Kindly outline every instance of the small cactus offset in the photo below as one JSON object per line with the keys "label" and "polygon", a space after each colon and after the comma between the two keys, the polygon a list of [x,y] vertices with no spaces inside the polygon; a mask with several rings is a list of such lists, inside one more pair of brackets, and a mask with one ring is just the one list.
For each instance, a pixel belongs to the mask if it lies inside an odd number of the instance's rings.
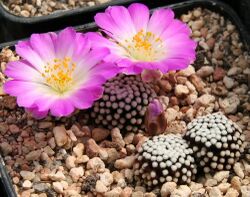
{"label": "small cactus offset", "polygon": [[201,167],[206,174],[212,170],[229,170],[233,167],[234,163],[238,161],[241,155],[244,151],[245,145],[245,137],[240,127],[229,119],[219,112],[197,118],[187,125],[188,129],[184,137],[188,142],[190,147],[193,149],[197,165]]}
{"label": "small cactus offset", "polygon": [[195,165],[195,161],[193,157],[193,149],[189,148],[187,142],[178,135],[169,134],[167,135],[163,135],[155,136],[151,138],[144,142],[138,152],[136,163],[134,165],[136,179],[139,183],[144,185],[150,188],[160,186],[164,183],[169,181],[173,181],[180,184],[190,183],[197,171]]}

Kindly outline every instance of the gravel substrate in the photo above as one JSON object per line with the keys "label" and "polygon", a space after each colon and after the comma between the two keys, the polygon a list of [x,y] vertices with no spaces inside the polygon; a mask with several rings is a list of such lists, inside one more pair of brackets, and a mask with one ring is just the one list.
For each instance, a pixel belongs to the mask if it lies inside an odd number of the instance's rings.
{"label": "gravel substrate", "polygon": [[[249,197],[250,191],[250,152],[248,147],[240,159],[233,166],[232,170],[212,171],[204,175],[197,173],[195,182],[185,185],[178,185],[174,182],[167,182],[151,190],[139,184],[136,180],[133,165],[136,161],[136,154],[145,140],[148,138],[145,132],[141,130],[136,132],[121,132],[117,127],[111,130],[93,127],[85,124],[86,120],[84,115],[78,112],[69,118],[56,119],[51,117],[38,121],[34,119],[22,109],[17,107],[15,99],[4,94],[0,85],[0,148],[15,189],[20,197],[70,196],[78,197],[82,196],[129,197],[152,197],[157,196],[186,197],[190,196],[195,197]],[[188,125],[194,118],[220,111],[228,118],[239,125],[246,136],[246,141],[250,142],[250,59],[241,42],[235,26],[221,16],[210,11],[197,8],[182,16],[181,19],[189,24],[193,31],[193,38],[199,42],[196,62],[184,70],[177,72],[170,72],[164,75],[161,81],[154,84],[155,92],[165,100],[165,115],[168,127],[164,133],[185,134]],[[19,58],[9,49],[4,49],[0,54],[1,70],[5,69],[6,62]],[[0,80],[4,81],[4,75],[0,73]]]}
{"label": "gravel substrate", "polygon": [[39,16],[48,15],[54,12],[65,10],[70,10],[75,8],[84,7],[89,7],[99,5],[108,2],[112,0],[3,0],[3,2],[7,10],[11,12],[13,14],[19,16],[28,17]]}

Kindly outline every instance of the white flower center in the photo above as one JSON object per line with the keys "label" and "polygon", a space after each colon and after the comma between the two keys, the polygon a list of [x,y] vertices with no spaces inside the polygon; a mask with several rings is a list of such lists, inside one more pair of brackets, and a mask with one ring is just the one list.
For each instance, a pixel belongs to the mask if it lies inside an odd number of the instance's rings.
{"label": "white flower center", "polygon": [[73,82],[73,74],[75,70],[76,66],[76,64],[72,62],[71,58],[67,57],[66,57],[62,59],[58,59],[56,58],[50,63],[46,63],[48,64],[44,66],[44,73],[43,71],[42,76],[44,79],[46,84],[52,88],[52,89],[60,94],[63,94],[72,88]]}
{"label": "white flower center", "polygon": [[151,32],[145,32],[141,30],[135,34],[130,40],[125,40],[125,43],[120,44],[127,52],[129,57],[131,57],[136,60],[141,61],[147,61],[147,62],[160,60],[164,58],[164,56],[166,53],[164,49],[165,49],[163,42],[160,37],[157,36]]}

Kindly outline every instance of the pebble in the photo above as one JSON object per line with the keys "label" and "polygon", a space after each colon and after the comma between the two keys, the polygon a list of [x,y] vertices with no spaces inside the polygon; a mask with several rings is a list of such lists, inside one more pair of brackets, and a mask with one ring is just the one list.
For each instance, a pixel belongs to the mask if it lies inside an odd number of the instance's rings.
{"label": "pebble", "polygon": [[197,18],[199,18],[201,15],[202,14],[200,9],[197,9],[193,11],[193,15]]}
{"label": "pebble", "polygon": [[226,74],[226,73],[224,69],[220,67],[216,67],[214,71],[213,76],[214,81],[218,81],[223,79]]}
{"label": "pebble", "polygon": [[131,197],[144,197],[144,193],[141,191],[135,191],[137,192],[133,192]]}
{"label": "pebble", "polygon": [[100,148],[93,139],[89,139],[86,144],[86,152],[87,156],[89,156],[91,158],[98,156],[100,151]]}
{"label": "pebble", "polygon": [[52,184],[53,188],[57,193],[62,194],[63,194],[63,184],[62,186],[61,182],[53,182]]}
{"label": "pebble", "polygon": [[176,84],[175,90],[175,94],[177,97],[181,97],[187,95],[189,92],[189,88],[188,90],[187,86],[179,84],[177,86]]}
{"label": "pebble", "polygon": [[65,163],[67,168],[70,169],[76,166],[75,164],[76,158],[75,156],[71,156],[71,155],[67,157]]}
{"label": "pebble", "polygon": [[204,23],[204,21],[202,20],[197,20],[195,21],[194,21],[192,25],[192,29],[193,31],[198,30],[199,30],[203,27]]}
{"label": "pebble", "polygon": [[203,188],[200,189],[200,190],[192,192],[191,195],[191,197],[201,197],[205,196],[206,190]]}
{"label": "pebble", "polygon": [[125,143],[122,136],[120,132],[120,129],[119,128],[115,128],[111,130],[112,143],[113,142],[117,144],[121,147],[124,147],[125,145]]}
{"label": "pebble", "polygon": [[238,161],[236,164],[235,162],[234,168],[233,166],[234,171],[236,174],[237,175],[242,179],[244,178],[244,173],[240,163]]}
{"label": "pebble", "polygon": [[113,183],[114,180],[112,174],[109,172],[105,172],[101,174],[100,175],[100,182],[101,180],[103,184],[108,187],[109,186]]}
{"label": "pebble", "polygon": [[250,195],[250,186],[242,186],[240,191],[241,191],[242,196],[240,197],[249,197]]}
{"label": "pebble", "polygon": [[7,124],[4,122],[0,122],[0,132],[3,136],[8,130],[8,124]]}
{"label": "pebble", "polygon": [[222,182],[223,180],[227,180],[229,177],[229,173],[231,172],[227,171],[220,171],[216,173],[213,178],[218,182]]}
{"label": "pebble", "polygon": [[51,180],[56,181],[61,181],[66,179],[66,178],[62,171],[59,171],[55,173],[50,173],[48,176]]}
{"label": "pebble", "polygon": [[48,121],[42,121],[38,123],[38,128],[41,129],[47,129],[52,127],[53,125],[53,123]]}
{"label": "pebble", "polygon": [[66,130],[64,126],[58,126],[53,128],[53,132],[55,139],[55,143],[56,141],[57,146],[61,147],[67,143],[68,141],[68,136]]}
{"label": "pebble", "polygon": [[204,83],[200,77],[195,74],[194,74],[190,76],[190,80],[197,90],[198,92],[202,92],[204,89],[206,84]]}
{"label": "pebble", "polygon": [[232,188],[229,188],[226,193],[224,197],[238,197],[239,195],[238,191]]}
{"label": "pebble", "polygon": [[160,193],[161,193],[161,197],[167,197],[176,189],[177,185],[175,182],[167,182],[162,185]]}
{"label": "pebble", "polygon": [[217,183],[217,180],[213,179],[207,179],[205,183],[205,186],[209,187],[213,187],[213,186],[217,185],[218,181]]}
{"label": "pebble", "polygon": [[20,171],[20,174],[24,180],[29,180],[29,181],[35,178],[35,173],[34,172],[26,171]]}
{"label": "pebble", "polygon": [[120,196],[122,192],[123,191],[121,187],[115,187],[115,188],[109,191],[104,194],[104,197],[120,197]]}
{"label": "pebble", "polygon": [[12,125],[9,125],[9,129],[12,134],[16,134],[20,133],[20,130],[18,126],[14,124],[10,124]]}
{"label": "pebble", "polygon": [[215,97],[212,95],[208,94],[204,94],[198,98],[196,102],[198,105],[207,106],[211,103],[213,103],[215,101]]}
{"label": "pebble", "polygon": [[13,177],[13,179],[12,180],[14,184],[18,184],[19,182],[20,181],[18,177]]}
{"label": "pebble", "polygon": [[218,185],[219,190],[224,194],[227,192],[231,185],[230,183],[222,183]]}
{"label": "pebble", "polygon": [[156,194],[155,194],[152,192],[148,193],[146,193],[145,192],[144,197],[157,197]]}
{"label": "pebble", "polygon": [[0,145],[0,149],[2,154],[5,156],[9,155],[13,150],[12,146],[10,144],[6,142],[2,142]]}
{"label": "pebble", "polygon": [[53,137],[49,139],[48,142],[49,146],[53,149],[56,147],[55,138]]}
{"label": "pebble", "polygon": [[34,190],[36,190],[38,192],[44,192],[48,190],[50,188],[47,183],[37,183],[33,185]]}
{"label": "pebble", "polygon": [[214,72],[214,68],[211,66],[202,66],[196,73],[199,77],[204,78],[209,76]]}
{"label": "pebble", "polygon": [[35,150],[37,151],[32,151],[28,153],[25,157],[26,160],[29,161],[39,160],[40,156],[41,156],[42,150]]}
{"label": "pebble", "polygon": [[95,189],[97,193],[104,193],[108,191],[108,189],[102,181],[98,180],[96,183]]}
{"label": "pebble", "polygon": [[234,84],[235,84],[234,79],[231,78],[227,76],[224,76],[223,81],[223,82],[227,89],[229,89],[233,88]]}
{"label": "pebble", "polygon": [[77,139],[75,135],[72,130],[66,130],[67,135],[69,136],[70,140],[68,140],[68,144],[71,139],[72,142],[76,142],[77,140]]}
{"label": "pebble", "polygon": [[30,197],[31,193],[29,190],[25,190],[27,191],[23,191],[21,194],[21,197]]}
{"label": "pebble", "polygon": [[242,69],[239,67],[232,67],[228,70],[227,74],[228,76],[232,76],[242,73]]}
{"label": "pebble", "polygon": [[239,97],[236,95],[232,95],[230,96],[229,96],[224,99],[219,99],[219,104],[220,106],[226,114],[232,114],[236,113],[238,107],[240,103]]}
{"label": "pebble", "polygon": [[204,187],[203,186],[201,183],[199,183],[191,182],[190,187],[190,188],[192,191],[196,191]]}
{"label": "pebble", "polygon": [[82,166],[78,167],[76,167],[71,169],[69,173],[69,174],[74,182],[77,182],[79,178],[83,176],[84,174],[84,170]]}
{"label": "pebble", "polygon": [[191,65],[188,66],[188,67],[184,69],[179,71],[178,74],[178,75],[188,77],[192,75],[193,74],[195,74],[195,70],[193,66]]}
{"label": "pebble", "polygon": [[231,184],[232,188],[237,189],[235,190],[240,191],[241,183],[240,178],[236,176],[234,176],[231,180]]}
{"label": "pebble", "polygon": [[53,151],[53,148],[52,150],[50,146],[47,146],[42,150],[50,156],[52,156],[56,153]]}
{"label": "pebble", "polygon": [[25,189],[29,189],[33,186],[32,185],[31,181],[27,180],[25,180],[22,185],[23,188]]}
{"label": "pebble", "polygon": [[221,191],[220,191],[218,187],[212,187],[209,192],[209,197],[222,197]]}
{"label": "pebble", "polygon": [[181,185],[179,188],[174,190],[171,194],[171,196],[180,197],[189,197],[191,193],[191,189],[186,185]]}
{"label": "pebble", "polygon": [[122,159],[116,160],[114,165],[115,167],[115,168],[119,169],[132,168],[133,165],[136,159],[136,158],[133,154],[132,156],[128,156]]}
{"label": "pebble", "polygon": [[46,136],[45,133],[41,132],[39,132],[35,134],[35,141],[38,143],[46,140]]}
{"label": "pebble", "polygon": [[125,187],[122,192],[121,191],[120,197],[130,197],[131,196],[133,191],[131,187]]}
{"label": "pebble", "polygon": [[179,113],[178,112],[178,111],[173,108],[166,108],[168,109],[164,112],[166,113],[164,113],[168,123],[172,122],[173,121],[177,119],[175,118],[177,118]]}
{"label": "pebble", "polygon": [[101,170],[101,171],[105,169],[105,165],[103,161],[98,157],[95,157],[91,159],[87,162],[87,169],[92,169],[90,170],[96,171],[96,172]]}
{"label": "pebble", "polygon": [[197,99],[198,95],[197,97],[197,94],[189,94],[186,99],[186,100],[189,105],[194,104]]}
{"label": "pebble", "polygon": [[97,142],[105,140],[110,134],[110,131],[108,129],[100,128],[94,128],[92,131],[92,138]]}
{"label": "pebble", "polygon": [[131,132],[129,133],[127,133],[124,138],[124,141],[126,145],[132,144],[133,140],[135,134]]}

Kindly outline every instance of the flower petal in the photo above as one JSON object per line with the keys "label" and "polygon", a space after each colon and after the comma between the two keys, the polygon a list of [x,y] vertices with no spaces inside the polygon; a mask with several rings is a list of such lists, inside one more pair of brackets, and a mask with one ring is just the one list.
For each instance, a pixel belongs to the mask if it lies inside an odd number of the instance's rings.
{"label": "flower petal", "polygon": [[43,67],[46,63],[44,61],[39,55],[38,53],[33,50],[31,46],[29,41],[19,41],[17,45],[16,46],[16,50],[17,54],[30,63],[33,67],[42,72],[43,68]]}
{"label": "flower petal", "polygon": [[117,67],[117,65],[113,63],[101,63],[91,69],[90,72],[91,73],[93,73],[95,75],[101,75],[105,77],[107,79],[109,79],[113,77],[118,74],[118,73],[121,69]]}
{"label": "flower petal", "polygon": [[125,52],[124,48],[121,47],[117,44],[116,43],[109,40],[100,35],[100,34],[92,32],[90,32],[86,34],[86,35],[89,39],[91,42],[91,44],[94,49],[103,48],[107,48],[109,49],[111,53],[106,56],[103,60],[107,62],[115,62],[121,58],[125,53]]}
{"label": "flower petal", "polygon": [[35,117],[37,119],[42,119],[46,117],[48,113],[48,111],[38,111],[37,107],[32,107],[34,108],[26,108],[26,110],[32,114],[34,118]]}
{"label": "flower petal", "polygon": [[101,98],[103,93],[103,87],[89,87],[85,89],[82,89],[76,92],[71,98],[72,101],[75,107],[81,109],[85,109],[90,108],[93,104],[94,101]]}
{"label": "flower petal", "polygon": [[137,32],[141,30],[142,30],[146,31],[149,19],[149,11],[148,7],[143,4],[137,3],[132,3],[128,8],[128,10],[132,19],[134,25]]}
{"label": "flower petal", "polygon": [[54,101],[53,105],[51,105],[50,112],[53,116],[61,117],[64,116],[69,116],[72,112],[73,114],[74,108],[74,107],[71,101],[69,100],[71,99],[58,99]]}
{"label": "flower petal", "polygon": [[162,32],[161,36],[164,40],[167,39],[171,39],[171,37],[176,35],[177,34],[185,34],[186,36],[190,36],[191,32],[191,31],[187,24],[184,23],[180,21],[175,19],[175,20],[172,21],[166,29]]}
{"label": "flower petal", "polygon": [[174,12],[170,9],[159,9],[155,11],[154,11],[149,21],[148,26],[148,32],[152,32],[156,34],[158,36],[160,36],[165,29],[171,24],[174,19]]}
{"label": "flower petal", "polygon": [[43,60],[51,61],[54,57],[55,59],[55,52],[54,41],[56,38],[56,34],[54,33],[45,33],[41,34],[32,34],[29,42],[33,50],[36,51]]}
{"label": "flower petal", "polygon": [[13,61],[8,63],[6,68],[4,72],[9,78],[13,78],[17,80],[30,81],[42,81],[42,77],[40,73],[26,61],[25,60],[22,60],[18,61]]}
{"label": "flower petal", "polygon": [[73,54],[76,46],[75,40],[76,36],[76,32],[75,31],[72,27],[68,27],[59,33],[55,42],[55,46],[56,56],[58,58],[72,57]]}
{"label": "flower petal", "polygon": [[113,37],[114,39],[118,41],[122,41],[129,38],[135,34],[136,32],[130,15],[128,11],[125,7],[121,6],[114,6],[107,8],[104,13],[99,13],[95,16],[95,20],[96,24],[107,32],[109,36]]}

